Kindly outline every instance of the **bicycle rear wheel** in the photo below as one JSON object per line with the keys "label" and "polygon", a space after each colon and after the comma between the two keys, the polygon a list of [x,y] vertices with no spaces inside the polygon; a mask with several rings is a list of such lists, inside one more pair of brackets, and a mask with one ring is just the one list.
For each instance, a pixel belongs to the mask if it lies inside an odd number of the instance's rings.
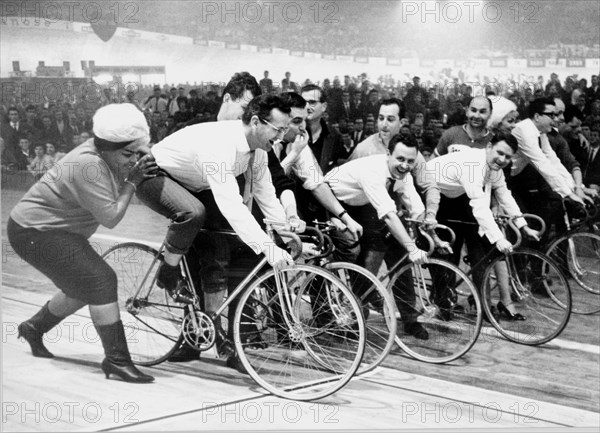
{"label": "bicycle rear wheel", "polygon": [[[516,343],[528,345],[537,345],[545,343],[557,337],[567,325],[571,311],[571,292],[567,281],[557,264],[547,256],[534,250],[522,248],[515,251],[506,256],[497,257],[488,267],[485,272],[482,293],[484,308],[493,326],[506,338]],[[501,284],[502,276],[497,274],[496,264],[505,261],[508,268],[508,292],[517,313],[525,317],[525,321],[511,320],[502,314],[497,317],[491,314],[491,306],[501,302],[503,289]]]}
{"label": "bicycle rear wheel", "polygon": [[296,265],[279,272],[285,293],[283,298],[278,294],[274,270],[268,271],[252,283],[243,293],[235,313],[234,340],[239,357],[250,376],[266,390],[280,397],[304,401],[322,398],[339,390],[349,381],[359,368],[365,347],[365,327],[360,307],[353,294],[330,273],[323,269],[307,265]]}
{"label": "bicycle rear wheel", "polygon": [[[421,361],[432,363],[445,363],[455,360],[468,352],[475,343],[480,333],[482,322],[482,309],[479,297],[474,285],[465,273],[452,263],[438,259],[430,258],[428,263],[421,265],[407,264],[398,270],[390,279],[388,287],[392,293],[403,323],[398,329],[395,342],[409,355]],[[406,332],[407,322],[419,322],[427,332],[428,339],[420,339]],[[403,313],[408,317],[402,318]]]}
{"label": "bicycle rear wheel", "polygon": [[111,247],[103,256],[104,260],[111,266],[116,273],[118,280],[118,303],[127,338],[127,342],[132,360],[137,365],[150,366],[163,362],[177,349],[182,341],[181,330],[182,319],[184,315],[184,306],[176,303],[169,297],[164,289],[159,288],[156,284],[156,276],[163,258],[155,249],[141,243],[124,243]]}
{"label": "bicycle rear wheel", "polygon": [[572,293],[572,312],[578,314],[593,314],[600,311],[600,235],[586,232],[576,232],[562,236],[550,244],[546,254],[558,264],[561,270],[569,282]]}
{"label": "bicycle rear wheel", "polygon": [[356,295],[361,305],[367,331],[365,353],[357,374],[362,374],[372,370],[383,361],[394,345],[397,327],[396,310],[393,298],[384,285],[369,271],[355,264],[346,262],[333,262],[326,265],[326,269],[331,272]]}

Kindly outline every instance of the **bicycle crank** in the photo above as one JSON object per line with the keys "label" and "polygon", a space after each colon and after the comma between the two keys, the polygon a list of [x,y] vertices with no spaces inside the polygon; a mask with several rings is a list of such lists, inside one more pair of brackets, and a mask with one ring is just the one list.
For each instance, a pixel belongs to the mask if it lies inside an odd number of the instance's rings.
{"label": "bicycle crank", "polygon": [[182,336],[187,344],[199,351],[205,351],[209,349],[214,345],[216,337],[216,331],[215,326],[211,318],[206,314],[198,310],[189,309],[184,316],[181,327]]}

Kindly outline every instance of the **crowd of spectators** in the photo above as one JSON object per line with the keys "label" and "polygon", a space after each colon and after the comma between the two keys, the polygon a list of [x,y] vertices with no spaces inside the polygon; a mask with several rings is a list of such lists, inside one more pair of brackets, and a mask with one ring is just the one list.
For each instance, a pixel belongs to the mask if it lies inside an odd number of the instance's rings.
{"label": "crowd of spectators", "polygon": [[[37,179],[55,161],[91,136],[93,112],[106,103],[127,102],[135,104],[146,116],[151,132],[151,143],[156,143],[175,131],[191,124],[211,121],[215,121],[221,101],[222,84],[212,84],[198,87],[189,84],[174,86],[139,86],[136,91],[118,90],[114,86],[106,89],[96,101],[57,101],[53,103],[35,104],[26,99],[12,99],[1,104],[2,167],[15,170],[29,170]],[[454,86],[433,86],[417,77],[407,83],[398,82],[388,77],[382,77],[376,82],[372,82],[363,74],[356,77],[345,76],[342,81],[337,77],[320,82],[327,98],[327,110],[324,117],[330,127],[338,133],[347,153],[364,138],[376,131],[379,102],[383,99],[395,97],[404,101],[402,133],[413,137],[426,155],[432,152],[445,129],[465,123],[465,111],[470,99],[474,95],[472,86],[455,80]],[[597,75],[592,76],[590,81],[568,77],[561,81],[555,73],[546,83],[541,79],[536,85],[522,88],[507,86],[500,92],[490,85],[484,91],[507,97],[516,104],[521,117],[525,117],[530,101],[539,96],[558,97],[579,112],[584,134],[592,141],[592,131],[600,130],[600,89]],[[303,85],[310,84],[309,79],[297,84],[289,73],[279,81],[271,79],[266,71],[260,84],[265,92],[276,94],[286,91],[298,91]]]}
{"label": "crowd of spectators", "polygon": [[[377,0],[366,2],[321,2],[299,0],[293,3],[299,6],[283,13],[283,4],[278,4],[270,13],[268,4],[256,2],[261,11],[261,16],[255,16],[256,8],[246,8],[245,2],[173,2],[145,1],[134,10],[125,4],[121,8],[116,24],[133,29],[178,35],[204,40],[216,40],[234,44],[251,44],[263,47],[277,47],[297,51],[306,51],[328,54],[398,58],[412,57],[431,58],[507,57],[512,58],[535,57],[556,58],[583,57],[595,58],[600,55],[600,31],[598,25],[598,4],[592,1],[573,2],[492,2],[501,10],[498,21],[484,12],[483,4],[477,4],[474,11],[462,10],[460,22],[453,22],[452,16],[441,13],[422,16],[421,11],[408,15],[397,1]],[[84,13],[86,0],[73,10],[73,20],[86,22]],[[103,13],[114,22],[116,3]],[[432,10],[433,6],[424,6],[424,2],[414,2],[418,7]],[[16,9],[17,13],[25,13],[29,10],[36,10],[34,5],[28,9]]]}

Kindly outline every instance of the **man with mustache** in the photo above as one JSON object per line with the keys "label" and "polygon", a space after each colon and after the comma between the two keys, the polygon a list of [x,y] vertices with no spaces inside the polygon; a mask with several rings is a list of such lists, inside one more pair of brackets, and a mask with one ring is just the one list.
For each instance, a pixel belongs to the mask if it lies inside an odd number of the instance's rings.
{"label": "man with mustache", "polygon": [[445,131],[439,141],[434,153],[437,156],[456,151],[466,147],[477,148],[485,148],[487,144],[491,141],[492,136],[491,132],[487,129],[487,124],[492,112],[492,101],[483,95],[472,98],[467,109],[466,114],[467,120],[466,124],[454,126]]}

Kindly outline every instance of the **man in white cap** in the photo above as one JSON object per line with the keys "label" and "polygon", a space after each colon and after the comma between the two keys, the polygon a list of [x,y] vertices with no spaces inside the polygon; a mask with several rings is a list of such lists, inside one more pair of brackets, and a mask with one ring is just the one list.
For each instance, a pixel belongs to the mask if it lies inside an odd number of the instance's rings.
{"label": "man in white cap", "polygon": [[[71,151],[53,166],[24,196],[11,212],[7,228],[8,239],[17,254],[50,279],[61,290],[38,313],[18,326],[19,335],[29,343],[33,356],[43,358],[55,357],[44,345],[43,335],[67,317],[86,305],[102,342],[106,356],[101,367],[107,378],[112,374],[128,382],[140,383],[154,381],[153,377],[140,372],[132,363],[119,312],[117,290],[117,277],[113,269],[98,254],[88,241],[100,224],[111,229],[120,222],[137,187],[143,180],[154,177],[157,167],[152,157],[148,155],[138,160],[139,151],[149,142],[149,129],[143,114],[132,103],[101,107],[94,116],[94,136]],[[41,253],[51,250],[52,254]]]}

